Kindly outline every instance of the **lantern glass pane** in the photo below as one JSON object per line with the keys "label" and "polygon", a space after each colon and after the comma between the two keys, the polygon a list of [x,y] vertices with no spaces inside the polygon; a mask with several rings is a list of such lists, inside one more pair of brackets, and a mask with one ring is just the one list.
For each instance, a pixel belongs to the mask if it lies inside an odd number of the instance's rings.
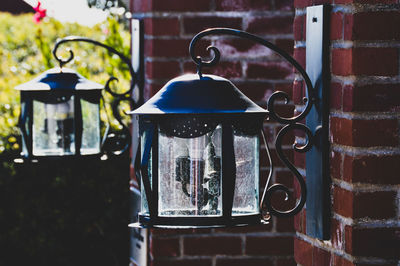
{"label": "lantern glass pane", "polygon": [[74,126],[75,122],[74,113],[74,97],[72,96],[68,101],[52,104],[44,103],[34,100],[33,103],[33,130],[32,134],[33,148],[33,155],[40,156],[58,156],[75,154],[75,137],[74,139],[75,131]]}
{"label": "lantern glass pane", "polygon": [[[24,102],[21,102],[21,122],[23,122],[23,124],[21,124],[21,129],[25,130],[27,135],[29,136],[31,132],[29,130],[29,120],[31,119],[27,114],[28,111],[26,106],[28,105]],[[22,154],[24,155],[28,155],[28,142],[27,144],[25,140],[24,133],[21,139],[22,141]]]}
{"label": "lantern glass pane", "polygon": [[222,216],[221,175],[221,125],[215,128],[204,135],[192,138],[181,138],[172,136],[159,132],[159,216]]}
{"label": "lantern glass pane", "polygon": [[259,213],[259,140],[258,136],[248,136],[235,132],[234,135],[234,148],[236,164],[236,177],[232,215],[235,216],[246,215]]}
{"label": "lantern glass pane", "polygon": [[[144,187],[143,180],[140,180],[141,184],[141,214],[145,215],[149,215],[149,208],[147,198]],[[151,187],[152,185],[152,150],[150,150],[147,171],[150,184]],[[150,137],[151,131],[144,131],[142,135],[141,136],[141,144],[142,142],[141,149],[141,154],[144,154],[145,145],[146,141],[147,138]]]}
{"label": "lantern glass pane", "polygon": [[95,103],[91,103],[82,99],[81,102],[82,117],[83,127],[82,136],[81,153],[82,155],[89,154],[95,154],[100,153],[100,121],[99,108],[99,104]]}

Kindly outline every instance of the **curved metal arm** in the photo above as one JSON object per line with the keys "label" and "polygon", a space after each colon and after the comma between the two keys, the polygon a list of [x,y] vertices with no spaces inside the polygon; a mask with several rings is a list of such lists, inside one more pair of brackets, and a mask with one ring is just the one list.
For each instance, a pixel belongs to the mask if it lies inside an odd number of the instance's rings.
{"label": "curved metal arm", "polygon": [[[287,53],[270,42],[260,37],[240,30],[225,28],[211,28],[203,31],[194,36],[190,44],[189,51],[193,61],[197,64],[198,75],[202,76],[201,69],[205,66],[214,66],[219,62],[220,54],[219,49],[213,46],[208,46],[207,51],[213,51],[213,58],[208,61],[203,61],[200,56],[196,56],[194,51],[197,42],[202,38],[209,35],[231,35],[251,40],[264,46],[274,51],[280,55],[294,67],[300,74],[303,78],[306,84],[306,97],[304,98],[305,106],[302,112],[296,116],[290,118],[282,117],[276,113],[274,108],[276,100],[284,98],[286,105],[289,101],[289,95],[281,91],[274,92],[270,97],[267,104],[267,108],[269,112],[269,117],[278,122],[285,125],[279,132],[276,138],[275,145],[278,156],[285,165],[294,175],[300,186],[300,197],[295,205],[292,209],[285,211],[278,210],[273,207],[271,203],[272,194],[278,191],[282,191],[286,194],[286,198],[290,198],[291,194],[288,188],[281,184],[277,184],[269,185],[273,172],[273,166],[268,145],[263,134],[262,134],[269,159],[270,165],[270,172],[260,204],[261,211],[263,212],[263,206],[265,205],[269,213],[276,216],[281,216],[285,217],[294,215],[302,209],[306,200],[306,187],[305,182],[302,176],[296,168],[288,159],[282,151],[282,139],[289,131],[296,130],[303,131],[307,137],[307,142],[304,146],[298,147],[295,143],[293,147],[296,152],[306,152],[311,148],[313,135],[310,129],[299,122],[307,116],[311,109],[315,101],[314,90],[310,79],[303,67],[292,57]],[[268,219],[268,214],[261,213],[264,219]]]}
{"label": "curved metal arm", "polygon": [[68,48],[69,56],[67,59],[63,59],[57,55],[57,50],[61,44],[69,42],[84,42],[105,48],[109,52],[117,55],[128,67],[131,78],[130,88],[127,90],[121,93],[116,92],[111,89],[110,84],[113,81],[119,81],[116,77],[111,76],[107,81],[105,85],[104,90],[110,94],[115,98],[112,104],[112,112],[114,117],[122,127],[118,135],[114,134],[108,134],[103,142],[104,144],[104,148],[115,155],[118,155],[128,150],[131,144],[131,136],[129,128],[123,123],[118,107],[119,103],[123,101],[128,101],[130,104],[132,109],[137,107],[139,103],[138,103],[131,97],[136,84],[138,83],[138,75],[134,72],[131,60],[120,52],[109,46],[103,43],[87,38],[76,36],[69,36],[57,41],[52,52],[56,60],[58,61],[61,69],[66,64],[73,60],[74,56],[73,51]]}
{"label": "curved metal arm", "polygon": [[[60,45],[67,42],[85,42],[90,43],[94,45],[99,46],[104,48],[111,53],[118,55],[121,59],[128,67],[131,77],[131,84],[130,89],[122,93],[118,93],[114,92],[109,89],[107,91],[114,96],[124,96],[133,92],[134,86],[137,82],[137,76],[133,69],[132,63],[131,63],[130,59],[118,51],[114,49],[114,48],[100,42],[87,38],[76,36],[68,36],[58,41],[55,45],[52,52],[54,57],[59,63],[61,68],[66,64],[73,60],[74,54],[72,50],[68,49],[70,55],[68,59],[63,59],[57,56],[57,51]],[[118,80],[114,77],[109,77],[111,78],[107,81],[107,85],[113,80]]]}
{"label": "curved metal arm", "polygon": [[307,136],[307,140],[306,144],[300,147],[295,144],[293,144],[294,151],[302,153],[307,152],[312,146],[312,138],[313,136],[311,130],[306,126],[299,123],[295,123],[284,126],[279,132],[276,138],[275,146],[278,156],[281,160],[286,166],[294,175],[300,187],[300,197],[297,201],[296,205],[292,209],[285,211],[281,211],[274,208],[271,203],[272,196],[275,192],[279,191],[283,191],[286,195],[286,200],[291,197],[291,193],[287,187],[282,184],[275,184],[268,186],[269,179],[267,182],[260,205],[265,204],[269,212],[273,215],[281,217],[286,217],[294,215],[301,211],[306,201],[306,194],[307,194],[305,181],[300,173],[283,152],[282,147],[282,141],[285,135],[290,131],[296,130],[300,130],[304,132]]}
{"label": "curved metal arm", "polygon": [[315,99],[312,84],[310,79],[303,67],[292,57],[287,53],[278,47],[268,41],[257,36],[243,31],[227,28],[211,28],[203,31],[194,36],[190,44],[189,52],[193,60],[198,67],[198,72],[201,77],[201,70],[203,66],[214,66],[219,62],[220,54],[218,48],[211,46],[207,47],[207,51],[214,51],[214,57],[208,61],[203,61],[200,56],[196,56],[194,51],[197,41],[206,36],[211,35],[231,35],[241,37],[258,43],[274,51],[280,55],[291,64],[292,64],[301,75],[306,83],[307,91],[307,96],[311,99],[303,98],[306,105],[303,111],[297,116],[290,118],[285,118],[278,115],[274,109],[274,104],[277,99],[283,98],[287,101],[289,101],[289,97],[286,92],[278,91],[271,95],[268,101],[268,109],[270,112],[270,117],[280,123],[289,124],[298,122],[305,118],[309,112]]}

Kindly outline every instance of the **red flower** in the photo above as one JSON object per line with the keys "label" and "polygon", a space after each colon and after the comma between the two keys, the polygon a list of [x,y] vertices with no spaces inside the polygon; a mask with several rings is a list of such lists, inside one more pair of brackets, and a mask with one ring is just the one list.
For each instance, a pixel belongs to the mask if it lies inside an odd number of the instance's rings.
{"label": "red flower", "polygon": [[46,18],[46,9],[40,8],[41,4],[39,0],[38,3],[37,7],[33,7],[33,9],[37,12],[34,15],[34,22],[38,24],[45,16]]}

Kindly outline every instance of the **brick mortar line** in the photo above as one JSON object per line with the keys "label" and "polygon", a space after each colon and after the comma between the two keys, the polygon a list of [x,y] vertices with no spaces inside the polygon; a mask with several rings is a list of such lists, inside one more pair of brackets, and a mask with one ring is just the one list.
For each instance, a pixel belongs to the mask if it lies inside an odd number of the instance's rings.
{"label": "brick mortar line", "polygon": [[247,243],[246,239],[247,239],[245,235],[242,235],[241,238],[241,256],[244,256],[246,253],[246,247]]}
{"label": "brick mortar line", "polygon": [[243,18],[247,16],[260,17],[265,18],[288,17],[294,17],[295,13],[294,11],[282,11],[278,10],[274,11],[258,11],[250,10],[248,11],[190,11],[186,11],[182,12],[178,11],[168,11],[162,12],[158,11],[152,12],[153,11],[147,12],[136,12],[132,13],[132,17],[137,19],[152,18],[177,18],[180,16],[184,16],[185,18],[202,17],[215,17],[238,18]]}
{"label": "brick mortar line", "polygon": [[295,105],[295,110],[294,111],[298,113],[302,112],[305,108],[305,105]]}
{"label": "brick mortar line", "polygon": [[[289,169],[284,167],[274,167],[274,172],[286,172],[291,173]],[[260,167],[260,170],[263,171],[269,171],[270,168],[265,166],[264,167]]]}
{"label": "brick mortar line", "polygon": [[399,266],[400,266],[400,261],[399,261],[396,259],[385,259],[373,257],[355,257],[354,262],[357,263],[364,263],[370,265],[371,262],[375,264],[373,265],[378,265],[383,264],[387,265],[388,262],[390,264],[394,262],[396,263],[399,263]]}
{"label": "brick mortar line", "polygon": [[[361,48],[399,48],[400,46],[400,41],[382,40],[335,40],[331,42],[331,49],[342,49]],[[303,45],[303,43],[300,44]]]}
{"label": "brick mortar line", "polygon": [[246,260],[247,259],[255,259],[253,258],[262,259],[290,259],[294,258],[293,256],[285,255],[269,255],[271,256],[265,255],[227,255],[219,254],[214,257],[217,259],[238,259],[240,262],[240,259]]}
{"label": "brick mortar line", "polygon": [[296,232],[296,237],[310,244],[315,247],[321,248],[332,253],[341,257],[343,257],[351,261],[353,261],[353,257],[345,252],[344,250],[340,250],[333,247],[331,241],[329,240],[322,241],[318,239],[314,238],[311,237],[305,234],[298,232]]}
{"label": "brick mortar line", "polygon": [[[152,236],[152,238],[157,239],[164,239],[179,238],[179,240],[183,242],[183,239],[192,238],[205,238],[217,236],[222,238],[227,237],[238,237],[240,238],[250,236],[273,237],[289,237],[294,236],[294,232],[275,232],[269,231],[255,232],[239,233],[235,233],[227,232],[229,233],[218,231],[220,232],[204,233],[182,233],[163,235],[156,235]],[[182,242],[182,249],[183,247],[184,246]]]}
{"label": "brick mortar line", "polygon": [[[341,49],[362,48],[400,48],[400,41],[384,40],[331,40],[331,49]],[[302,48],[306,48],[306,41],[300,40],[294,42],[294,48],[297,49]]]}
{"label": "brick mortar line", "polygon": [[217,232],[206,234],[195,234],[183,235],[181,235],[186,237],[184,238],[194,238],[205,237],[203,238],[215,236],[222,237],[239,237],[246,236],[244,237],[250,236],[271,237],[290,237],[294,236],[294,232],[277,232],[264,231],[260,232],[256,232],[238,233],[233,233]]}
{"label": "brick mortar line", "polygon": [[[292,146],[293,145],[282,145],[282,150],[286,151],[287,150],[294,150]],[[259,146],[261,147],[260,148],[264,149],[262,150],[265,151],[265,147],[263,144]],[[270,150],[277,150],[275,149],[271,147],[270,146]]]}
{"label": "brick mortar line", "polygon": [[294,41],[294,49],[305,48],[306,48],[306,41]]}
{"label": "brick mortar line", "polygon": [[333,218],[341,222],[345,225],[353,227],[355,227],[363,229],[386,228],[396,228],[400,226],[400,221],[397,219],[375,220],[360,218],[362,219],[354,219],[342,216],[340,214],[334,213],[333,214]]}
{"label": "brick mortar line", "polygon": [[226,259],[224,258],[233,259],[247,259],[256,258],[261,259],[280,258],[293,258],[293,256],[287,255],[253,255],[247,254],[241,255],[231,254],[233,255],[227,254],[215,254],[213,255],[198,255],[200,256],[192,255],[187,255],[183,256],[183,258],[187,258],[206,257],[210,258],[211,256],[216,258],[217,259]]}
{"label": "brick mortar line", "polygon": [[377,84],[399,84],[400,82],[400,76],[358,76],[352,75],[346,76],[342,76],[331,74],[331,79],[332,81],[341,82],[346,85],[348,84],[352,84],[360,86],[366,85]]}
{"label": "brick mortar line", "polygon": [[[400,4],[368,4],[350,3],[348,4],[332,4],[332,13],[336,13],[340,12],[346,14],[364,13],[367,12],[381,12],[398,11],[400,7]],[[295,15],[297,16],[306,15],[306,8],[296,8],[295,11]]]}
{"label": "brick mortar line", "polygon": [[339,12],[346,13],[353,13],[351,14],[370,12],[385,12],[396,11],[400,8],[400,4],[384,4],[380,3],[376,4],[355,3],[352,3],[348,4],[337,4],[333,5],[332,12],[335,13]]}
{"label": "brick mortar line", "polygon": [[212,259],[212,265],[210,266],[216,266],[216,262],[217,260],[216,256],[213,256]]}
{"label": "brick mortar line", "polygon": [[284,259],[289,259],[293,258],[293,256],[285,255],[250,255],[247,254],[243,255],[215,254],[203,255],[192,255],[184,254],[183,256],[175,257],[161,256],[157,258],[161,258],[164,261],[177,261],[182,260],[209,259],[213,260],[224,259],[244,259],[242,260],[258,258],[259,259],[277,259],[275,258]]}
{"label": "brick mortar line", "polygon": [[397,205],[396,203],[397,209],[397,217],[400,222],[400,188],[397,194]]}
{"label": "brick mortar line", "polygon": [[295,17],[306,15],[306,8],[296,8],[294,14]]}
{"label": "brick mortar line", "polygon": [[400,48],[400,41],[382,40],[364,40],[360,41],[358,40],[354,40],[353,43],[355,48]]}
{"label": "brick mortar line", "polygon": [[400,4],[364,4],[354,3],[356,4],[352,4],[354,9],[355,14],[356,13],[371,12],[379,12],[394,11],[398,11],[400,8]]}
{"label": "brick mortar line", "polygon": [[332,41],[331,40],[330,49],[332,53],[332,49],[349,49],[354,47],[354,42],[349,40],[334,40],[336,41]]}
{"label": "brick mortar line", "polygon": [[346,14],[350,14],[355,12],[354,6],[351,4],[334,4],[332,7],[332,13],[336,13],[340,12]]}
{"label": "brick mortar line", "polygon": [[398,52],[398,74],[400,78],[400,49]]}
{"label": "brick mortar line", "polygon": [[333,218],[341,222],[342,225],[343,223],[343,233],[344,231],[344,226],[346,225],[351,226],[355,225],[354,220],[351,218],[345,217],[338,214],[332,211],[332,218]]}
{"label": "brick mortar line", "polygon": [[[176,17],[178,18],[179,28],[179,37],[182,38],[184,34],[185,30],[184,29],[184,20],[183,22],[184,15],[182,14],[180,14]],[[146,36],[146,35],[147,34],[143,35]],[[146,38],[145,36],[144,38]]]}
{"label": "brick mortar line", "polygon": [[250,236],[271,237],[290,237],[294,236],[294,232],[273,232],[267,231],[257,232],[237,233],[233,233],[229,232],[229,233],[218,231],[220,232],[208,233],[188,233],[180,234],[178,233],[174,235],[164,235],[162,236],[158,235],[153,237],[155,237],[165,239],[171,238],[175,238],[179,236],[183,238],[202,238],[215,237],[215,236],[223,238],[226,237],[239,237],[246,236],[244,237]]}
{"label": "brick mortar line", "polygon": [[191,255],[183,254],[180,256],[173,257],[169,256],[157,256],[157,259],[161,259],[164,261],[173,261],[189,259],[210,259],[214,258],[215,255],[212,254],[208,255]]}
{"label": "brick mortar line", "polygon": [[350,183],[346,181],[334,178],[332,180],[332,184],[333,184],[339,187],[347,190],[353,192],[395,192],[397,193],[400,189],[400,184],[398,185],[389,184],[385,185],[380,185],[368,183],[362,183],[358,182],[354,183]]}
{"label": "brick mortar line", "polygon": [[271,6],[271,9],[276,10],[276,4],[275,0],[271,0],[270,2]]}
{"label": "brick mortar line", "polygon": [[179,238],[179,246],[180,256],[178,257],[182,258],[184,255],[184,249],[183,238],[181,235]]}
{"label": "brick mortar line", "polygon": [[350,254],[346,253],[346,251],[337,249],[330,244],[323,243],[322,241],[312,238],[304,234],[297,232],[296,233],[297,237],[302,240],[312,245],[325,250],[333,254],[337,255],[346,259],[354,263],[365,263],[370,264],[371,262],[373,263],[377,263],[384,264],[389,262],[390,263],[394,261],[390,259],[385,259],[373,257],[367,257],[353,256]]}
{"label": "brick mortar line", "polygon": [[[331,4],[332,8],[331,14],[332,13],[337,13],[339,12],[347,14],[351,14],[355,12],[355,9],[353,5],[351,4]],[[295,11],[295,16],[303,16],[307,14],[307,7],[303,8],[296,8]]]}
{"label": "brick mortar line", "polygon": [[[278,80],[258,79],[251,79],[244,77],[237,79],[228,79],[233,83],[244,83],[255,82],[264,83],[283,84],[287,84],[292,82],[294,80],[289,79],[285,80],[285,79]],[[149,84],[154,84],[159,85],[163,84],[164,85],[170,79],[150,79],[146,78],[146,83]],[[203,74],[211,74],[206,72],[209,72],[207,71],[203,71]],[[242,80],[245,79],[245,81]]]}
{"label": "brick mortar line", "polygon": [[330,117],[341,118],[352,120],[360,119],[361,120],[383,120],[383,119],[387,120],[391,120],[400,119],[400,112],[346,112],[335,110],[331,112],[330,113]]}
{"label": "brick mortar line", "polygon": [[[225,55],[225,57],[222,53],[220,63],[229,62],[236,62],[240,61],[241,63],[245,59],[247,64],[248,63],[254,63],[275,62],[279,63],[281,62],[286,62],[284,63],[288,62],[282,58],[278,56],[273,56],[273,58],[270,57],[272,56],[253,56],[255,57],[240,56],[234,57]],[[146,62],[162,62],[181,61],[184,63],[193,62],[193,66],[194,65],[196,64],[191,60],[189,53],[186,60],[186,57],[171,57],[163,56],[165,57],[150,56],[145,59]],[[213,69],[213,67],[206,67],[206,69]],[[257,81],[261,79],[253,79]],[[264,60],[262,61],[259,60]]]}
{"label": "brick mortar line", "polygon": [[375,156],[388,155],[386,156],[400,155],[400,147],[367,147],[369,148],[357,147],[347,146],[331,143],[331,150],[337,152],[339,152],[346,155],[355,156]]}
{"label": "brick mortar line", "polygon": [[211,0],[209,6],[210,10],[216,10],[216,0]]}
{"label": "brick mortar line", "polygon": [[360,75],[356,76],[354,75],[346,76],[332,75],[332,80],[335,81],[342,81],[346,84],[354,84],[359,86],[375,84],[399,84],[400,82],[400,76],[365,76]]}
{"label": "brick mortar line", "polygon": [[[265,83],[282,84],[286,84],[294,82],[292,81],[294,80],[290,78],[286,79],[255,79],[244,77],[240,78],[231,78],[230,80],[231,82],[244,83],[254,82],[257,83]],[[290,104],[289,102],[288,104]]]}
{"label": "brick mortar line", "polygon": [[[398,132],[398,143],[400,143],[400,132]],[[400,129],[400,118],[398,121],[398,129]],[[400,206],[400,201],[399,203],[399,208]]]}
{"label": "brick mortar line", "polygon": [[331,82],[337,82],[342,84],[343,85],[350,85],[357,84],[357,77],[353,75],[349,76],[341,76],[335,75],[331,73]]}
{"label": "brick mortar line", "polygon": [[[185,33],[183,29],[180,29],[180,34],[178,35],[155,35],[145,34],[144,37],[145,40],[178,40],[187,39],[189,40],[193,38],[197,32],[195,33]],[[287,39],[292,40],[293,38],[293,33],[271,34],[257,34],[251,33],[265,39],[269,41],[274,40],[274,41],[278,39]],[[214,35],[205,37],[201,38],[204,40],[209,40],[213,41],[218,40],[222,38],[221,36],[225,39],[229,40],[236,39],[240,39],[240,37],[238,37],[227,35],[226,35]]]}
{"label": "brick mortar line", "polygon": [[[185,73],[184,68],[184,66],[186,62],[185,60],[178,60],[179,66],[179,72],[181,73]],[[195,69],[197,69],[197,67],[193,61],[190,62],[193,62]]]}

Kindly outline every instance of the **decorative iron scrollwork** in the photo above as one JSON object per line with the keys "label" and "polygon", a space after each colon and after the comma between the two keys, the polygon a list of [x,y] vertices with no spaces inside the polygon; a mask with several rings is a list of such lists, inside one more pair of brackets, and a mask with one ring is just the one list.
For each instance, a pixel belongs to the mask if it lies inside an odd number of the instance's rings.
{"label": "decorative iron scrollwork", "polygon": [[[68,48],[69,56],[66,60],[57,55],[57,51],[60,45],[69,42],[86,42],[104,48],[109,52],[118,56],[128,67],[131,78],[130,88],[122,92],[113,91],[110,85],[112,81],[119,81],[116,77],[111,76],[107,81],[104,88],[104,91],[110,94],[113,98],[110,104],[113,116],[118,122],[121,128],[116,132],[109,132],[109,122],[107,126],[102,143],[102,149],[109,154],[119,155],[130,149],[132,139],[130,131],[127,125],[122,121],[122,117],[119,108],[121,102],[128,102],[131,109],[137,108],[140,104],[133,99],[132,94],[136,84],[138,83],[138,76],[133,69],[130,59],[112,47],[97,41],[88,38],[73,36],[68,36],[56,42],[53,51],[53,55],[58,62],[61,68],[66,64],[72,61],[74,57],[74,54],[72,50]],[[102,97],[104,103],[106,97]],[[125,111],[124,115],[128,115]],[[107,110],[105,109],[108,118]]]}
{"label": "decorative iron scrollwork", "polygon": [[[272,94],[267,102],[268,118],[285,126],[278,132],[275,142],[275,147],[279,158],[294,175],[300,187],[300,197],[293,208],[285,211],[276,209],[272,206],[271,201],[272,196],[276,191],[284,192],[288,199],[291,195],[289,188],[282,184],[270,184],[274,169],[268,145],[263,132],[262,134],[269,160],[270,168],[269,175],[262,198],[260,202],[260,207],[262,211],[263,217],[267,220],[270,214],[281,217],[291,216],[297,214],[304,206],[306,199],[306,187],[305,182],[301,174],[283,152],[282,145],[282,139],[290,131],[298,130],[305,133],[307,140],[303,146],[297,146],[297,143],[293,144],[294,151],[299,152],[307,152],[312,146],[312,142],[313,136],[311,130],[306,126],[300,122],[308,115],[315,101],[314,90],[310,79],[303,67],[292,57],[287,53],[270,42],[260,37],[243,31],[226,28],[215,28],[205,30],[194,36],[190,44],[189,51],[193,61],[195,62],[199,76],[202,77],[202,68],[205,67],[215,66],[220,61],[220,51],[214,46],[209,46],[206,50],[213,53],[213,57],[209,60],[205,61],[199,56],[195,56],[195,48],[198,41],[202,38],[211,35],[230,35],[239,37],[253,41],[266,47],[276,52],[291,64],[301,75],[306,85],[306,96],[304,99],[305,106],[301,113],[295,116],[289,118],[280,116],[275,109],[275,101],[284,99],[286,105],[290,99],[288,94],[281,91],[277,91]],[[266,211],[262,210],[265,205]]]}

